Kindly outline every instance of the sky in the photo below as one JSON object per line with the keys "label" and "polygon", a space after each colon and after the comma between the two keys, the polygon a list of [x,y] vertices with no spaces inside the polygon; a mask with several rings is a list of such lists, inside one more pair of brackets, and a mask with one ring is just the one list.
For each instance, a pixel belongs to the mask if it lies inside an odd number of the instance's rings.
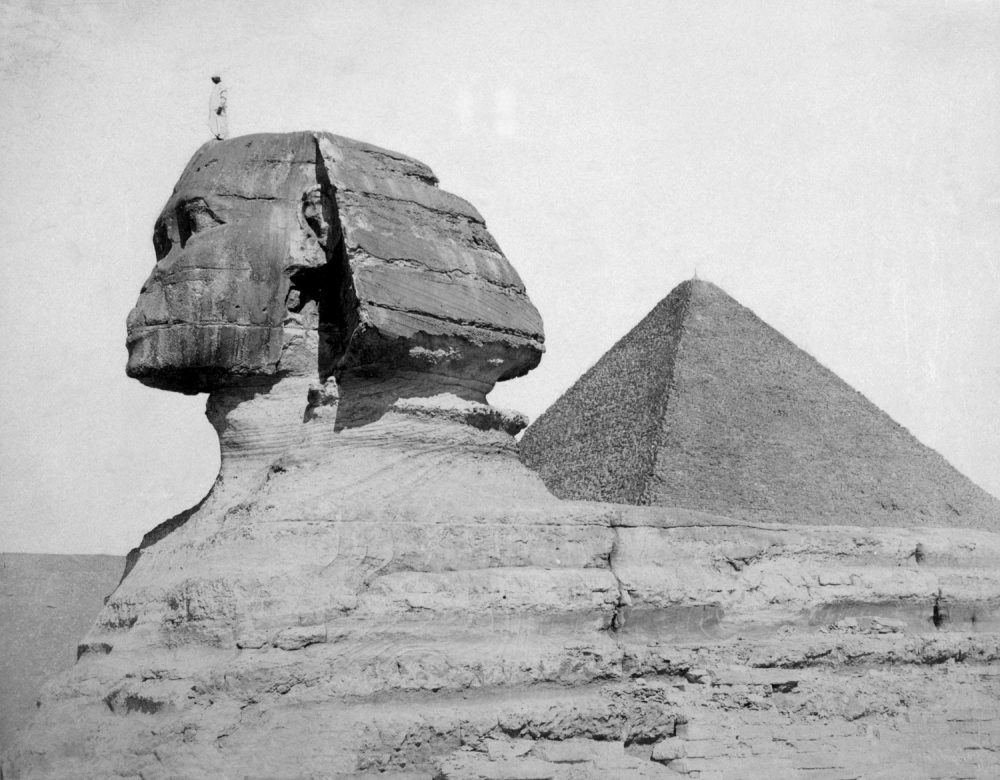
{"label": "sky", "polygon": [[982,487],[1000,496],[1000,45],[1000,3],[979,1],[606,2],[417,0],[338,2],[0,0],[0,347],[0,552],[125,553],[155,524],[199,501],[218,469],[217,438],[204,417],[204,399],[149,389],[125,377],[125,319],[154,263],[152,225],[190,156],[208,137],[209,76],[219,73],[228,86],[231,133],[325,129],[405,153],[431,165],[444,188],[473,202],[519,274],[545,321],[547,353],[534,373],[497,386],[489,400],[536,417],[677,284],[694,275],[715,283],[851,384]]}

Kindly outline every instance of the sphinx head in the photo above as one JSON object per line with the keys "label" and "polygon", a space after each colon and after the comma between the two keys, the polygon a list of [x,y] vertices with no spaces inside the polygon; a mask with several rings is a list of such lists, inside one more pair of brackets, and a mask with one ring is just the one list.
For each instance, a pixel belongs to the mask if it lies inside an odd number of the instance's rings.
{"label": "sphinx head", "polygon": [[303,195],[316,187],[313,143],[306,133],[262,139],[252,137],[204,145],[189,163],[156,222],[153,240],[157,262],[128,318],[128,374],[150,386],[188,393],[206,392],[276,376],[281,371],[307,371],[306,341],[316,341],[315,302],[308,311],[302,295],[292,296],[293,278],[307,268],[325,265],[325,252],[306,220]]}
{"label": "sphinx head", "polygon": [[[327,134],[305,132],[248,136],[204,145],[191,159],[153,230],[157,263],[128,319],[128,375],[154,387],[193,394],[269,383],[288,375],[337,380],[345,387],[390,388],[397,398],[446,392],[480,402],[497,381],[524,374],[538,363],[542,350],[542,324],[521,283],[472,205],[437,188],[433,173],[421,163],[381,149]],[[371,398],[380,393],[363,391],[358,395]]]}

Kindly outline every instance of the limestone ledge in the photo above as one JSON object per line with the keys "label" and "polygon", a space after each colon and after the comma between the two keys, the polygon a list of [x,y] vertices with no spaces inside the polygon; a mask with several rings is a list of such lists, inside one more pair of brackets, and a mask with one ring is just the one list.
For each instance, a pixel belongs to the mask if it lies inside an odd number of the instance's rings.
{"label": "limestone ledge", "polygon": [[[77,666],[47,687],[35,722],[5,766],[4,778],[139,774],[145,777],[326,776],[335,765],[347,776],[369,772],[409,772],[422,777],[564,777],[566,764],[552,756],[581,755],[578,776],[656,776],[711,757],[686,754],[651,761],[653,746],[676,737],[678,724],[754,702],[778,722],[781,702],[797,690],[835,691],[831,675],[863,676],[883,664],[902,670],[893,685],[918,689],[906,672],[951,665],[992,670],[1000,659],[995,609],[1000,600],[1000,535],[976,530],[786,526],[746,523],[690,510],[557,501],[518,460],[509,434],[427,411],[450,404],[408,403],[372,423],[260,460],[236,459],[224,489],[144,549],[82,643]],[[847,723],[844,706],[832,700],[823,717]],[[112,754],[99,747],[110,738],[121,748]],[[660,759],[679,751],[657,747]]]}
{"label": "limestone ledge", "polygon": [[[254,387],[217,391],[209,405],[224,454],[219,480],[203,502],[151,533],[80,647],[76,667],[47,684],[35,719],[3,765],[4,778],[83,777],[320,777],[394,773],[416,777],[656,777],[707,764],[729,741],[681,751],[673,742],[689,722],[721,723],[742,709],[765,712],[776,735],[784,717],[802,724],[807,710],[835,724],[903,716],[898,701],[927,701],[963,690],[931,670],[960,665],[962,675],[991,674],[1000,664],[1000,534],[968,529],[823,527],[751,523],[684,509],[559,501],[519,459],[509,429],[518,416],[450,395],[397,399],[377,421],[336,431],[338,394],[303,376]],[[883,667],[895,670],[874,698],[865,693],[866,674]],[[330,414],[303,415],[307,401]],[[848,679],[855,699],[840,699]]]}

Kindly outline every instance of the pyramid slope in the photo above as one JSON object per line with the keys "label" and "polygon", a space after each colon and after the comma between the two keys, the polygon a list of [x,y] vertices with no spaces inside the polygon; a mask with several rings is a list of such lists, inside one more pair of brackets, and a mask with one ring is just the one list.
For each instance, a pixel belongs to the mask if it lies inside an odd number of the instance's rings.
{"label": "pyramid slope", "polygon": [[[655,346],[661,342],[649,331],[662,325],[652,314],[636,327],[524,434],[523,460],[538,471],[552,491],[564,498],[602,498],[630,503],[681,506],[755,521],[872,526],[930,525],[993,528],[1000,526],[1000,501],[980,489],[863,396],[713,284],[699,281],[683,282],[665,301],[684,299],[683,317],[670,325],[669,336],[677,346],[669,356]],[[632,372],[649,365],[670,376],[639,423],[614,410],[618,399],[607,381],[597,385],[593,379],[624,368],[618,355],[625,343],[654,346],[643,353],[631,352]],[[642,485],[638,492],[607,494],[621,477],[612,470],[623,461],[648,466],[643,474],[629,474],[630,483]],[[609,470],[587,466],[608,452]],[[612,424],[627,426],[629,433],[616,431],[614,440],[605,433]],[[618,387],[630,386],[627,375],[616,378]],[[613,451],[627,441],[629,452]],[[658,421],[654,432],[649,423],[650,414]]]}
{"label": "pyramid slope", "polygon": [[525,434],[520,445],[521,460],[539,472],[549,489],[559,497],[635,504],[642,503],[656,455],[654,442],[659,435],[675,354],[688,301],[688,288],[683,284],[657,306],[589,370]]}

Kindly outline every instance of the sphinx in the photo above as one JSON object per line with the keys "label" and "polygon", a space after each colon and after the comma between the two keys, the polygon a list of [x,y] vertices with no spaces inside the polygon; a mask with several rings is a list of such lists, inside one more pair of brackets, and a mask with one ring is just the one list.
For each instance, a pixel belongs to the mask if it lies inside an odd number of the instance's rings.
{"label": "sphinx", "polygon": [[430,168],[408,157],[330,134],[302,132],[237,138],[205,144],[190,161],[154,228],[156,265],[128,319],[128,375],[156,389],[208,395],[206,413],[219,435],[222,463],[216,485],[198,505],[155,527],[129,556],[125,574],[79,647],[77,665],[48,683],[35,716],[3,763],[3,777],[199,777],[566,778],[789,775],[817,770],[850,778],[875,760],[912,773],[995,770],[1000,649],[994,610],[1000,598],[1000,536],[993,529],[915,524],[905,527],[762,522],[692,508],[558,499],[519,457],[515,435],[527,422],[518,412],[493,408],[486,399],[496,382],[520,377],[540,362],[544,340],[541,320],[518,276],[472,205],[440,189]]}

